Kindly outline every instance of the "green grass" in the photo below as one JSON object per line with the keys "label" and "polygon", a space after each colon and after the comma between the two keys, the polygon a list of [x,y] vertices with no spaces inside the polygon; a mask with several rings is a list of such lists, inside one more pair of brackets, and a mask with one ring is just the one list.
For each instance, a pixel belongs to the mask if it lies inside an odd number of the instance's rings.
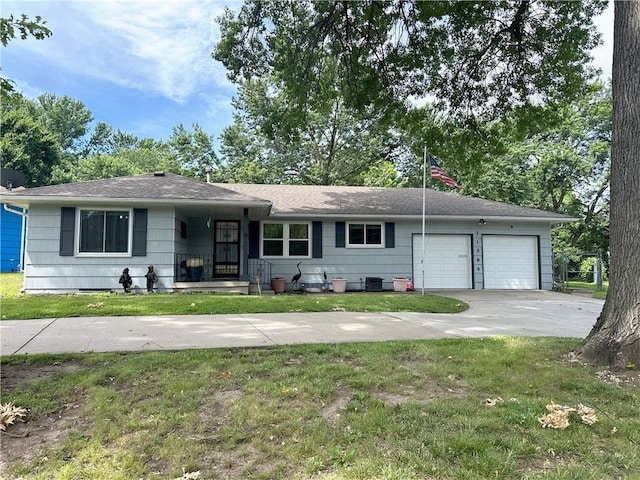
{"label": "green grass", "polygon": [[0,298],[10,298],[19,297],[23,282],[23,273],[0,273]]}
{"label": "green grass", "polygon": [[[303,345],[271,348],[117,354],[9,356],[2,359],[3,376],[30,379],[3,386],[2,400],[31,408],[28,423],[12,431],[30,431],[30,443],[4,436],[2,449],[8,478],[49,479],[94,478],[117,479],[172,479],[199,470],[205,479],[530,479],[595,479],[640,478],[640,392],[637,385],[604,383],[589,366],[561,361],[562,355],[580,346],[576,339],[496,338],[327,345]],[[580,403],[597,409],[599,421],[589,427],[573,418],[567,430],[542,429],[537,419],[551,402],[574,406]],[[485,399],[500,397],[505,400],[487,409]]]}
{"label": "green grass", "polygon": [[593,291],[593,298],[606,299],[608,288],[608,282],[603,282],[602,290],[598,290],[596,283],[587,282],[579,281],[566,281],[566,288],[570,289],[575,288],[584,289]]}
{"label": "green grass", "polygon": [[2,301],[0,315],[3,320],[92,316],[211,314],[301,312],[324,312],[338,310],[363,312],[400,311],[443,313],[456,313],[469,308],[466,303],[452,298],[430,295],[381,293],[333,294],[287,294],[272,296],[252,296],[213,294],[169,294],[137,295],[117,293],[106,293],[87,295],[20,295],[21,281],[16,278],[22,274],[0,274]]}

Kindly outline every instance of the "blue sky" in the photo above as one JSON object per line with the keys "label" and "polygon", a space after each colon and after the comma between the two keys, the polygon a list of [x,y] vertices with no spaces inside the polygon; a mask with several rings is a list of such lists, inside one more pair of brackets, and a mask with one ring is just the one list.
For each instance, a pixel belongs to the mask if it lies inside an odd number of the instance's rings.
{"label": "blue sky", "polygon": [[[242,1],[230,0],[135,0],[116,2],[107,0],[9,1],[2,0],[1,16],[26,14],[30,17],[43,16],[54,35],[44,40],[13,40],[2,52],[2,74],[15,81],[19,91],[31,98],[46,92],[79,100],[91,111],[95,119],[140,137],[166,139],[174,126],[181,123],[187,128],[197,122],[217,139],[224,128],[232,122],[231,101],[236,89],[227,79],[224,67],[209,56],[219,36],[219,29],[215,21],[226,5],[237,11]],[[597,22],[598,29],[604,34],[605,45],[594,51],[594,64],[603,70],[605,79],[610,76],[612,59],[613,10],[611,6]]]}

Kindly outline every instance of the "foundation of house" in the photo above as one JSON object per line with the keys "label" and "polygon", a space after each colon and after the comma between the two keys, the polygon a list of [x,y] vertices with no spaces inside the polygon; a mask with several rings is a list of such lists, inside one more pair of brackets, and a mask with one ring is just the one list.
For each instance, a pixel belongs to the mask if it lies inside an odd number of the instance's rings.
{"label": "foundation of house", "polygon": [[249,281],[227,280],[221,280],[219,281],[184,282],[175,282],[173,285],[173,291],[179,293],[205,292],[218,293],[234,293],[248,295],[249,293]]}

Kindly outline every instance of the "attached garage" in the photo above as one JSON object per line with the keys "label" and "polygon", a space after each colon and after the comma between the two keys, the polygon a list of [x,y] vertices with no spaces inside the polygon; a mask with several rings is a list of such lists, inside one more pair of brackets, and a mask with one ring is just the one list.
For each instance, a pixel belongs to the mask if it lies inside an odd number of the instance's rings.
{"label": "attached garage", "polygon": [[[424,288],[467,289],[472,288],[471,239],[471,235],[436,235],[430,234],[425,237]],[[422,273],[423,267],[422,260],[423,250],[422,235],[413,235],[413,259],[414,287],[423,288],[423,278]]]}
{"label": "attached garage", "polygon": [[482,235],[484,283],[484,289],[539,289],[539,271],[538,238],[534,236]]}

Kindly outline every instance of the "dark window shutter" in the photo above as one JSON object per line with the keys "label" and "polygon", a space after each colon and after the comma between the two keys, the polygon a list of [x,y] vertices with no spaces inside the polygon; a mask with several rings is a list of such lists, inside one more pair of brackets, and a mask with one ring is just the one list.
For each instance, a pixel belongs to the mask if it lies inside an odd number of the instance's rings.
{"label": "dark window shutter", "polygon": [[395,223],[391,222],[387,222],[386,224],[385,222],[385,248],[395,248]]}
{"label": "dark window shutter", "polygon": [[335,232],[336,248],[345,248],[346,244],[346,226],[345,222],[335,222]]}
{"label": "dark window shutter", "polygon": [[133,220],[133,237],[132,256],[146,256],[147,252],[147,209],[134,209]]}
{"label": "dark window shutter", "polygon": [[323,254],[322,243],[322,221],[312,221],[312,258],[322,258]]}
{"label": "dark window shutter", "polygon": [[248,258],[259,258],[260,244],[260,221],[249,221],[249,243]]}
{"label": "dark window shutter", "polygon": [[75,213],[76,209],[73,207],[62,207],[61,210],[60,244],[59,251],[59,256],[74,256],[75,225]]}

